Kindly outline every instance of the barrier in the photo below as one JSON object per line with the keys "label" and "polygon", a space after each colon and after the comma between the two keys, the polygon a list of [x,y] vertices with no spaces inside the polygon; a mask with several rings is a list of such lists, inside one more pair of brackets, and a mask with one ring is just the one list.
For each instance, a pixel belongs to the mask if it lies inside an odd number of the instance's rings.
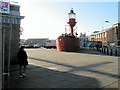
{"label": "barrier", "polygon": [[120,48],[114,47],[102,47],[100,50],[101,53],[112,56],[120,56]]}

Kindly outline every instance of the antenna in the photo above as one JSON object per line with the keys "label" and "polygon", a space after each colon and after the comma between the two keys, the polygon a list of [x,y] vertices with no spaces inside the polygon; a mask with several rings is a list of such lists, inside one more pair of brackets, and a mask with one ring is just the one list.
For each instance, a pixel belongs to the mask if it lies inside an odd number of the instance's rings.
{"label": "antenna", "polygon": [[17,3],[19,2],[14,1],[10,1],[10,2]]}
{"label": "antenna", "polygon": [[67,31],[66,26],[68,25],[65,25],[65,34],[67,34]]}
{"label": "antenna", "polygon": [[17,3],[19,2],[7,0],[0,0],[0,1],[7,2]]}

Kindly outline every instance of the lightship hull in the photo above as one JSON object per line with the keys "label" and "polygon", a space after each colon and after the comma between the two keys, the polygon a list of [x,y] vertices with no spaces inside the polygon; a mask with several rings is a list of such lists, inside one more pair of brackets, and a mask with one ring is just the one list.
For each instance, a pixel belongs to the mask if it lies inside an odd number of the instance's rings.
{"label": "lightship hull", "polygon": [[60,51],[65,51],[70,52],[79,51],[80,47],[80,42],[79,38],[71,36],[67,36],[63,35],[64,36],[59,36],[56,41],[57,50]]}

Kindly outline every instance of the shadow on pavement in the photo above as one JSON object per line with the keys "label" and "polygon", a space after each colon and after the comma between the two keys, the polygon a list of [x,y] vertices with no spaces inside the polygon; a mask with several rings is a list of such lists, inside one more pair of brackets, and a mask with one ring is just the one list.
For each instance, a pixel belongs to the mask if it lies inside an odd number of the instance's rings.
{"label": "shadow on pavement", "polygon": [[[75,52],[69,51],[70,54],[70,52],[73,53],[81,53],[85,54],[98,55],[102,55],[106,56],[106,54],[102,53],[99,51],[97,51],[91,48],[92,49],[84,48],[79,48],[81,49]],[[62,52],[64,52],[63,50]]]}
{"label": "shadow on pavement", "polygon": [[99,55],[106,55],[102,53],[93,49],[83,48],[79,48],[81,49],[77,52],[80,53],[88,54]]}
{"label": "shadow on pavement", "polygon": [[108,62],[104,61],[106,62],[101,62],[97,63],[84,66],[79,66],[81,67],[77,66],[78,67],[75,66],[63,63],[57,62],[53,61],[55,62],[52,61],[40,59],[31,57],[28,58],[31,59],[39,61],[46,62],[49,64],[52,64],[59,65],[72,68],[72,69],[68,71],[66,71],[70,73],[71,72],[80,70],[84,71],[88,71],[94,73],[101,74],[107,76],[116,78],[120,78],[120,76],[118,75],[105,72],[94,70],[90,68],[92,67],[96,67],[104,65],[111,63],[113,62]]}
{"label": "shadow on pavement", "polygon": [[7,84],[5,85],[8,85],[7,88],[99,88],[100,86],[100,84],[98,80],[92,77],[88,77],[80,75],[76,75],[65,72],[62,72],[54,70],[44,68],[39,66],[30,65],[29,64],[27,68],[26,77],[24,78],[19,78],[18,73],[18,71],[11,72],[11,75],[9,79],[9,83],[7,83],[7,80],[6,82]]}

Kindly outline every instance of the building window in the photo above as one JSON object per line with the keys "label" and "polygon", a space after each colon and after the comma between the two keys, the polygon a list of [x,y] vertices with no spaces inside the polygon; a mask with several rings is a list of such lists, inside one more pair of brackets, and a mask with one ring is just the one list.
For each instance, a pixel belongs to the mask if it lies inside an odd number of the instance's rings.
{"label": "building window", "polygon": [[5,23],[5,18],[2,18],[2,22]]}
{"label": "building window", "polygon": [[107,36],[105,31],[104,36],[106,37]]}
{"label": "building window", "polygon": [[101,39],[102,37],[102,32],[101,34]]}
{"label": "building window", "polygon": [[0,22],[2,22],[2,17],[0,17]]}
{"label": "building window", "polygon": [[96,39],[96,34],[95,37]]}
{"label": "building window", "polygon": [[16,19],[14,19],[14,24],[18,24],[16,22]]}
{"label": "building window", "polygon": [[97,37],[98,39],[98,35],[97,33]]}
{"label": "building window", "polygon": [[5,23],[8,23],[8,19],[6,17],[5,19]]}
{"label": "building window", "polygon": [[104,38],[104,31],[102,34],[102,38]]}
{"label": "building window", "polygon": [[17,19],[17,24],[20,24],[20,19]]}
{"label": "building window", "polygon": [[12,19],[12,24],[14,24],[14,19]]}
{"label": "building window", "polygon": [[101,34],[99,34],[100,39],[101,38]]}
{"label": "building window", "polygon": [[9,19],[10,21],[11,24],[13,21],[13,19],[12,18]]}
{"label": "building window", "polygon": [[10,6],[10,10],[13,11],[19,11],[19,7],[14,6]]}
{"label": "building window", "polygon": [[7,23],[10,23],[10,19],[8,17]]}
{"label": "building window", "polygon": [[103,39],[105,37],[105,33],[103,31],[103,37],[102,35]]}

